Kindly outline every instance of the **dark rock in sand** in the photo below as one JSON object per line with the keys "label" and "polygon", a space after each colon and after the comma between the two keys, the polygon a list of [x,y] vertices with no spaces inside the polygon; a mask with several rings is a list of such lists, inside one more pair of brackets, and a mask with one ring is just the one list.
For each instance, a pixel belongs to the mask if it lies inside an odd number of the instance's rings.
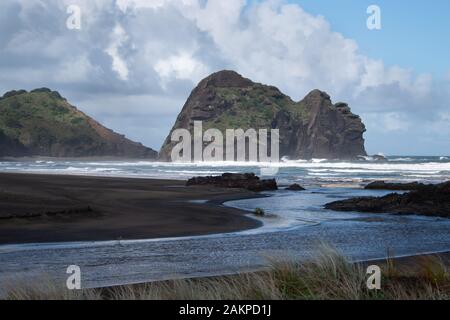
{"label": "dark rock in sand", "polygon": [[426,185],[417,182],[407,183],[387,183],[383,181],[375,181],[365,186],[365,189],[374,190],[402,190],[407,191],[418,190],[426,186]]}
{"label": "dark rock in sand", "polygon": [[295,191],[302,191],[307,190],[298,184],[292,184],[292,185],[286,188],[286,190]]}
{"label": "dark rock in sand", "polygon": [[262,180],[253,173],[236,174],[230,173],[225,173],[220,176],[194,177],[188,180],[186,184],[187,186],[202,185],[212,185],[217,187],[228,188],[240,188],[249,190],[257,192],[271,190],[277,190],[278,188],[275,179]]}
{"label": "dark rock in sand", "polygon": [[360,197],[326,204],[324,208],[339,211],[345,211],[368,212],[376,213],[411,214],[415,214],[429,216],[450,217],[450,181],[435,185],[424,185],[418,189],[404,194],[390,194],[383,197]]}

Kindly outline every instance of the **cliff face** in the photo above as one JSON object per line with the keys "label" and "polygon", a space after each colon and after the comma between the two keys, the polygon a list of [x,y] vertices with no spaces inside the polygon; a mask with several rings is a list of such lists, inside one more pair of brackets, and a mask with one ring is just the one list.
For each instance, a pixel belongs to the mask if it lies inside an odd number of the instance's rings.
{"label": "cliff face", "polygon": [[111,130],[106,128],[71,105],[56,92],[43,88],[28,92],[23,90],[17,91],[10,91],[0,98],[0,157],[40,156],[57,157],[78,157],[105,156],[135,158],[146,158],[153,159],[157,157],[157,152],[140,144],[129,140]]}
{"label": "cliff face", "polygon": [[333,104],[329,96],[324,92],[317,90],[312,91],[301,102],[295,102],[289,97],[280,92],[277,88],[252,82],[233,71],[222,71],[211,75],[200,82],[190,95],[161,149],[159,156],[160,160],[170,161],[172,148],[176,143],[170,142],[172,130],[183,128],[193,131],[193,121],[203,121],[203,131],[214,127],[225,133],[225,129],[279,129],[280,137],[280,156],[287,156],[292,159],[308,159],[315,158],[338,159],[352,159],[362,155],[366,155],[363,136],[365,127],[359,116],[352,114],[347,104],[343,103]]}
{"label": "cliff face", "polygon": [[310,93],[298,104],[307,110],[308,118],[304,126],[299,127],[300,130],[295,133],[292,138],[295,148],[294,152],[291,156],[305,159],[314,158],[337,159],[352,159],[357,157],[366,155],[364,144],[363,134],[366,130],[359,116],[352,113],[348,105],[343,103],[332,104],[330,97],[327,93],[315,90]]}

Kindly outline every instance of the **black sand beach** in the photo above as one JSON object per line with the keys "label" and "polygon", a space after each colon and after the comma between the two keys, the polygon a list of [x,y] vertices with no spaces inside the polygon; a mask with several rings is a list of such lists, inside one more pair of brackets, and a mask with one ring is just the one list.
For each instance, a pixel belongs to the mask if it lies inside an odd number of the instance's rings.
{"label": "black sand beach", "polygon": [[[246,217],[244,211],[220,206],[223,201],[258,196],[254,193],[237,189],[225,189],[206,187],[185,187],[184,181],[99,177],[25,174],[0,173],[0,244],[107,240],[156,238],[201,235],[250,229],[261,225],[258,221]],[[191,200],[209,200],[208,203],[192,203]]]}

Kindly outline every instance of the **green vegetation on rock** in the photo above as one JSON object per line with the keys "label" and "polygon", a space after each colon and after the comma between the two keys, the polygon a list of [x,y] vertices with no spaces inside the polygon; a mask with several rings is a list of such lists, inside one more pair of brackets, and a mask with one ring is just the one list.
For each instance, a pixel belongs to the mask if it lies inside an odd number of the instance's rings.
{"label": "green vegetation on rock", "polygon": [[333,104],[329,95],[319,90],[312,90],[302,101],[296,102],[275,87],[254,82],[243,77],[234,71],[225,70],[213,74],[202,80],[191,93],[161,149],[159,159],[169,162],[174,144],[171,140],[171,133],[177,129],[186,129],[192,132],[194,121],[202,121],[204,131],[212,128],[220,130],[224,137],[227,129],[256,129],[278,129],[280,136],[280,157],[286,156],[297,159],[325,158],[330,159],[354,159],[360,156],[366,155],[363,136],[365,129],[364,125],[359,117],[351,112],[347,104],[343,103]]}
{"label": "green vegetation on rock", "polygon": [[44,88],[27,92],[23,90],[17,91],[11,91],[5,94],[0,100],[0,156],[41,156],[64,157],[97,156],[156,157],[156,152],[137,143],[131,141],[102,126],[70,104],[57,92]]}
{"label": "green vegetation on rock", "polygon": [[264,129],[271,128],[271,123],[278,112],[285,111],[292,118],[300,118],[306,122],[309,116],[309,113],[305,106],[291,100],[289,97],[282,94],[275,88],[259,84],[255,84],[255,86],[247,88],[239,88],[233,87],[221,88],[217,88],[217,98],[224,104],[231,104],[227,111],[220,114],[215,118],[203,122],[204,129],[216,128],[224,132],[228,128],[240,128],[245,130],[250,128],[259,129]]}

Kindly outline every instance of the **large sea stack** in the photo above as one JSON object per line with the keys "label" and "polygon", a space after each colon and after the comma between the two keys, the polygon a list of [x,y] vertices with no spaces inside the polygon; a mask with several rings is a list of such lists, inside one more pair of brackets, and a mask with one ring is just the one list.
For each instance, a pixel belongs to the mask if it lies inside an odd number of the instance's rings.
{"label": "large sea stack", "polygon": [[98,157],[102,156],[128,158],[140,158],[153,159],[157,158],[157,152],[110,130],[86,115],[73,106],[57,92],[46,88],[42,88],[28,92],[24,90],[10,91],[0,98],[0,157],[16,157],[33,156],[56,157]]}
{"label": "large sea stack", "polygon": [[233,71],[221,71],[211,75],[200,82],[190,95],[160,151],[159,158],[164,161],[171,161],[171,151],[176,142],[171,142],[171,133],[176,129],[187,129],[193,132],[194,121],[202,121],[204,130],[215,127],[225,134],[225,129],[279,129],[280,139],[280,157],[286,156],[292,159],[310,159],[315,158],[338,159],[355,159],[359,156],[366,156],[363,135],[365,128],[360,117],[352,113],[348,105],[344,103],[333,104],[328,94],[319,90],[313,90],[301,102],[296,102],[275,87],[257,83],[245,78]]}

